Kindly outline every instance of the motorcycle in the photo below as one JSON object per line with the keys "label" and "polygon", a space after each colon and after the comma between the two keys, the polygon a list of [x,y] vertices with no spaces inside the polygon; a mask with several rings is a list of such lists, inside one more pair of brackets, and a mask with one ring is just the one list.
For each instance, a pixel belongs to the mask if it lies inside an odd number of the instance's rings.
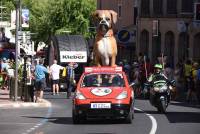
{"label": "motorcycle", "polygon": [[172,89],[172,85],[174,85],[174,81],[168,82],[164,80],[161,80],[153,82],[150,89],[150,93],[149,100],[151,104],[152,105],[156,107],[158,111],[158,112],[163,113],[167,112],[166,111],[166,107],[167,108],[170,101],[170,92]]}

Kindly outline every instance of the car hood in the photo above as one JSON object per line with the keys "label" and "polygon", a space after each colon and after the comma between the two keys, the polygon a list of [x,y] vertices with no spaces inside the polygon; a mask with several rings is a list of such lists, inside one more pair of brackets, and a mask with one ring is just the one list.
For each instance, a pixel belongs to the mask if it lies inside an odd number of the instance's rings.
{"label": "car hood", "polygon": [[88,99],[102,99],[106,98],[108,99],[115,98],[126,88],[124,87],[92,87],[88,88],[81,88],[79,91]]}

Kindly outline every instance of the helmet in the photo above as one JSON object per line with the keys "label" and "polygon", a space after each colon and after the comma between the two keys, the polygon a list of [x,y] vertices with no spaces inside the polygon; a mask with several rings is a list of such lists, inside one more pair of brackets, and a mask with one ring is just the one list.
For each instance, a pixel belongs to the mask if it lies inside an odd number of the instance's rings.
{"label": "helmet", "polygon": [[155,63],[154,68],[162,69],[162,65],[160,64],[156,64]]}

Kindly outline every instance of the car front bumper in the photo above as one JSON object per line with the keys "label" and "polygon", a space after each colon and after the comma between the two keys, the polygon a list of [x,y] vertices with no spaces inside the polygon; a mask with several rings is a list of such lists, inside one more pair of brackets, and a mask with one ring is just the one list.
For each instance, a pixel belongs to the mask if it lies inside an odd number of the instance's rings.
{"label": "car front bumper", "polygon": [[107,117],[112,118],[116,118],[118,119],[127,117],[130,111],[130,105],[124,104],[111,104],[111,108],[109,109],[104,109],[100,108],[96,109],[92,109],[90,104],[86,104],[82,105],[74,105],[74,111],[76,115],[89,118],[102,118]]}

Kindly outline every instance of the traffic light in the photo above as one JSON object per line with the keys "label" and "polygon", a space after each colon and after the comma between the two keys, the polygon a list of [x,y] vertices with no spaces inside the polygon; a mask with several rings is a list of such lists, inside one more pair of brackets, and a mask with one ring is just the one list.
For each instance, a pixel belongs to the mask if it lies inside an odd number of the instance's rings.
{"label": "traffic light", "polygon": [[200,3],[195,3],[195,20],[196,20],[200,21]]}

